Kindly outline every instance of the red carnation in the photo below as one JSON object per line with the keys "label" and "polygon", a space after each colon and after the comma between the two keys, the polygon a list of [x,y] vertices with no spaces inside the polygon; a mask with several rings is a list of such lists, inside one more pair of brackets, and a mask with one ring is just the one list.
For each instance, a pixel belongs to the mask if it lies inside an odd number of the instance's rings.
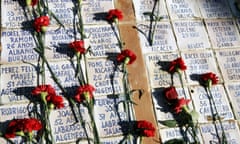
{"label": "red carnation", "polygon": [[38,1],[39,0],[32,0],[31,2],[31,6],[33,6],[37,5]]}
{"label": "red carnation", "polygon": [[136,130],[138,136],[140,136],[153,137],[155,134],[155,130],[156,130],[152,123],[149,122],[145,120],[139,120],[141,121],[136,121],[136,128],[133,130]]}
{"label": "red carnation", "polygon": [[37,33],[38,32],[42,32],[40,31],[44,32],[46,31],[45,28],[50,24],[50,20],[48,16],[41,16],[39,17],[34,20],[34,24],[33,25]]}
{"label": "red carnation", "polygon": [[106,20],[111,23],[117,21],[118,20],[122,20],[123,18],[123,16],[122,11],[121,11],[117,9],[113,9],[109,10],[109,11],[106,17]]}
{"label": "red carnation", "polygon": [[18,135],[24,136],[27,133],[31,133],[33,131],[37,131],[41,129],[42,128],[42,124],[41,123],[38,119],[32,118],[26,118],[24,119],[15,119],[11,121],[10,122],[7,127],[5,135],[6,138],[13,138],[17,136]]}
{"label": "red carnation", "polygon": [[69,48],[70,48],[76,51],[77,52],[79,52],[81,54],[85,54],[86,53],[86,49],[84,47],[84,41],[82,40],[76,40],[78,41],[74,41],[69,44]]}
{"label": "red carnation", "polygon": [[53,104],[54,107],[52,108],[58,108],[59,109],[64,107],[64,105],[63,101],[64,101],[62,96],[54,95],[50,96],[50,99],[46,101],[49,102],[47,103]]}
{"label": "red carnation", "polygon": [[182,58],[180,58],[182,57],[178,58],[170,62],[169,71],[171,73],[178,72],[180,70],[184,71],[184,70],[188,69],[187,68]]}
{"label": "red carnation", "polygon": [[178,98],[178,94],[175,88],[176,87],[170,86],[172,87],[165,88],[164,91],[164,95],[166,99],[169,103],[171,103],[175,102]]}
{"label": "red carnation", "polygon": [[131,64],[136,60],[136,56],[135,53],[134,53],[130,50],[128,49],[123,50],[120,54],[117,55],[117,61],[120,62],[124,62],[126,64]]}
{"label": "red carnation", "polygon": [[93,97],[93,92],[95,89],[92,85],[88,84],[87,84],[83,86],[80,86],[77,90],[77,94],[75,96],[75,100],[80,103],[84,101],[85,100],[87,100],[89,102]]}
{"label": "red carnation", "polygon": [[211,72],[207,72],[209,73],[202,74],[200,77],[203,82],[204,85],[208,87],[211,87],[209,86],[214,85],[218,83],[218,81],[219,81],[217,76],[215,76],[217,75]]}
{"label": "red carnation", "polygon": [[40,96],[39,95],[44,92],[48,94],[46,95],[56,95],[55,89],[50,85],[41,85],[37,86],[34,90],[33,88],[32,95]]}
{"label": "red carnation", "polygon": [[191,100],[183,98],[182,98],[178,99],[179,100],[175,103],[174,107],[174,111],[177,113],[181,112],[183,107],[187,105],[188,105],[188,104]]}

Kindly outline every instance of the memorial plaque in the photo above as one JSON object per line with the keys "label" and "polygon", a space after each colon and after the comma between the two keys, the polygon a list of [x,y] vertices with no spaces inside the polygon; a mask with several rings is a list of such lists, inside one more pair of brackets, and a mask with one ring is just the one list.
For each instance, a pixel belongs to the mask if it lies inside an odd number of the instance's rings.
{"label": "memorial plaque", "polygon": [[18,104],[12,105],[14,104],[1,105],[0,108],[0,122],[3,123],[1,122],[6,122],[6,121],[14,119],[23,118],[29,117],[29,111],[31,111],[32,107],[32,105],[30,105],[27,103],[21,103],[23,104]]}
{"label": "memorial plaque", "polygon": [[[52,13],[56,16],[57,20],[53,18],[51,20],[51,24],[54,25],[59,25],[61,24],[65,26],[69,25],[73,25],[73,23],[75,18],[75,14],[73,9],[75,0],[48,0],[48,6]],[[78,20],[77,18],[75,21],[77,22]],[[58,21],[60,22],[57,22]]]}
{"label": "memorial plaque", "polygon": [[[82,126],[80,122],[77,122],[74,116],[72,109],[68,106],[65,105],[65,107],[61,109],[51,111],[50,116],[50,120],[51,128],[53,135],[54,141],[57,143],[65,143],[77,141],[79,138],[82,139],[89,137],[92,138],[92,134],[90,130],[88,125],[90,125],[90,119],[88,115],[87,109],[82,107],[79,108],[80,114],[81,112],[82,119],[85,123],[85,128],[84,130],[84,126]],[[77,113],[79,117],[80,117],[78,113]]]}
{"label": "memorial plaque", "polygon": [[149,77],[151,87],[154,88],[160,87],[164,87],[168,86],[172,84],[172,81],[174,81],[174,85],[180,85],[180,83],[179,76],[176,74],[175,73],[172,80],[171,76],[172,75],[163,69],[166,69],[166,63],[167,63],[177,58],[179,54],[175,53],[170,53],[172,54],[150,54],[146,55],[145,59]]}
{"label": "memorial plaque", "polygon": [[197,49],[210,48],[210,44],[208,38],[208,36],[203,23],[201,20],[188,20],[182,21],[184,20],[179,20],[177,21],[173,21],[173,27],[177,38],[177,42],[180,50],[190,50]]}
{"label": "memorial plaque", "polygon": [[216,85],[211,88],[211,92],[213,97],[213,101],[211,101],[209,100],[209,96],[206,92],[203,86],[192,86],[191,89],[191,95],[195,108],[195,109],[200,115],[199,119],[198,119],[200,123],[208,122],[213,120],[213,114],[217,113],[216,112],[214,107],[214,103],[215,103],[217,110],[222,120],[227,120],[234,119],[234,117],[225,91],[223,86],[221,85]]}
{"label": "memorial plaque", "polygon": [[1,2],[1,6],[5,8],[1,8],[1,26],[5,28],[18,28],[24,26],[29,26],[30,22],[27,23],[27,19],[24,15],[24,10],[22,6],[20,5],[21,3],[20,1],[6,0],[2,0]]}
{"label": "memorial plaque", "polygon": [[171,19],[183,19],[187,18],[192,19],[192,18],[201,17],[197,2],[197,0],[170,0],[166,1],[166,2],[169,12],[169,16],[170,14]]}
{"label": "memorial plaque", "polygon": [[33,65],[21,63],[21,64],[2,65],[0,68],[1,70],[1,87],[0,104],[12,103],[15,102],[24,102],[28,101],[26,97],[31,95],[31,91],[37,84],[37,76],[36,67],[33,66]]}
{"label": "memorial plaque", "polygon": [[232,16],[230,8],[228,6],[228,0],[217,0],[219,1],[213,0],[198,0],[199,5],[200,9],[201,12],[203,17],[206,18],[231,18]]}
{"label": "memorial plaque", "polygon": [[105,19],[106,14],[110,9],[114,9],[114,7],[113,0],[100,0],[102,1],[96,0],[83,0],[82,3],[82,7],[83,23],[86,24],[98,24],[107,23]]}
{"label": "memorial plaque", "polygon": [[1,62],[12,62],[31,61],[35,61],[38,59],[38,55],[37,54],[34,50],[35,46],[34,39],[31,34],[30,29],[29,30],[15,29],[3,29],[1,33],[1,42],[2,46],[1,57]]}
{"label": "memorial plaque", "polygon": [[[151,14],[153,14],[156,16],[160,17],[164,19],[168,19],[169,15],[168,17],[166,7],[165,1],[146,0],[133,0],[134,7],[136,19],[138,21],[149,21],[150,19]],[[155,5],[155,9],[152,8],[154,8]],[[154,13],[153,12],[153,11],[154,9]]]}
{"label": "memorial plaque", "polygon": [[239,120],[240,118],[240,83],[230,83],[226,84],[226,89],[229,95],[229,98],[233,108],[233,111],[235,115],[237,120]]}
{"label": "memorial plaque", "polygon": [[[160,129],[160,135],[162,139],[162,143],[165,143],[170,140],[175,139],[183,139],[184,137],[181,132],[180,128],[167,128],[163,129]],[[190,142],[194,142],[192,138],[190,133],[187,133],[187,135],[190,141]],[[200,133],[198,133],[198,137],[201,144],[202,143],[202,139],[200,135]],[[184,128],[183,128],[184,130],[186,129]]]}
{"label": "memorial plaque", "polygon": [[[240,137],[238,125],[236,121],[226,121],[222,123],[223,125],[224,130],[227,141],[227,143],[231,144],[235,144],[239,143],[239,137]],[[204,125],[200,125],[200,129],[203,137],[203,143],[205,144],[218,143],[219,141],[217,137],[217,134],[215,126],[212,124],[202,124]],[[221,136],[222,131],[219,122],[216,127],[217,127],[218,134]]]}
{"label": "memorial plaque", "polygon": [[118,41],[117,37],[119,37],[118,30],[116,26],[111,27],[111,25],[101,25],[95,26],[97,25],[93,25],[89,26],[86,26],[85,31],[88,38],[89,36],[89,44],[91,49],[91,53],[89,53],[88,57],[92,58],[101,57],[108,57],[112,55],[120,52],[119,44]]}
{"label": "memorial plaque", "polygon": [[[137,29],[139,29],[138,35],[140,39],[141,47],[143,53],[160,52],[168,52],[175,51],[177,50],[177,46],[175,40],[171,27],[170,22],[159,22],[156,24],[156,28],[154,31],[150,31],[150,24],[145,22],[146,23],[138,23],[137,25]],[[154,37],[152,40],[152,46],[150,46],[150,38],[149,40],[150,33],[153,33]]]}
{"label": "memorial plaque", "polygon": [[103,96],[105,97],[100,97],[95,99],[95,118],[98,130],[100,137],[108,137],[113,136],[122,135],[122,130],[120,123],[121,121],[125,121],[127,120],[127,116],[125,110],[124,112],[123,103],[119,103],[124,100],[124,98],[115,96],[109,97]]}
{"label": "memorial plaque", "polygon": [[[74,89],[74,87],[80,86],[78,79],[75,74],[76,68],[76,61],[72,61],[74,62],[72,63],[69,61],[56,61],[54,62],[50,62],[50,66],[53,72],[54,72],[54,76],[58,79],[59,83],[61,83],[63,87],[67,89],[67,90]],[[46,78],[45,80],[47,84],[51,84],[57,91],[61,92],[61,91],[56,83],[52,78],[53,77],[51,73],[50,72],[46,66]],[[85,72],[85,70],[82,71]]]}
{"label": "memorial plaque", "polygon": [[195,79],[195,75],[196,76],[204,73],[211,72],[215,73],[219,78],[221,82],[222,79],[218,71],[215,59],[212,51],[208,50],[204,50],[206,51],[199,51],[183,52],[182,55],[183,58],[187,67],[186,73],[187,77],[187,79],[188,83],[193,84],[199,84],[199,82]]}
{"label": "memorial plaque", "polygon": [[98,60],[93,59],[89,59],[87,62],[87,72],[89,79],[89,83],[93,85],[94,86],[96,90],[94,91],[95,95],[95,96],[104,95],[118,94],[123,92],[122,75],[122,74],[119,70],[116,64],[116,61],[112,61],[107,59],[96,59]]}
{"label": "memorial plaque", "polygon": [[240,42],[239,33],[234,20],[232,19],[206,19],[205,21],[206,25],[212,44],[213,48],[231,47],[235,47],[240,46]]}
{"label": "memorial plaque", "polygon": [[225,82],[234,81],[239,81],[240,79],[240,50],[236,49],[228,49],[226,50],[220,50],[216,51],[216,54],[219,66],[220,66],[221,71],[224,76],[224,80]]}
{"label": "memorial plaque", "polygon": [[57,27],[49,27],[46,33],[45,42],[45,44],[47,48],[45,49],[46,57],[49,59],[60,60],[65,59],[69,59],[73,56],[74,52],[73,50],[69,48],[68,44],[74,40],[74,31],[72,27],[59,28]]}

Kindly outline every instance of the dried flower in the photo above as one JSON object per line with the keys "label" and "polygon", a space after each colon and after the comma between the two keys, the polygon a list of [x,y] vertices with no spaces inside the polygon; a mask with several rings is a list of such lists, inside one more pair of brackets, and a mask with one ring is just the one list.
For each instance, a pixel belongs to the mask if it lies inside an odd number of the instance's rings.
{"label": "dried flower", "polygon": [[110,11],[109,9],[108,15],[107,13],[106,20],[110,23],[112,23],[123,19],[123,16],[122,11],[121,11],[117,9],[111,9]]}
{"label": "dried flower", "polygon": [[136,134],[139,136],[153,137],[155,134],[156,129],[155,128],[151,122],[144,120],[139,120],[141,121],[136,121],[136,127],[133,129],[136,130]]}
{"label": "dried flower", "polygon": [[41,129],[42,128],[42,124],[41,123],[38,119],[32,118],[26,118],[22,119],[14,119],[11,121],[10,122],[7,127],[5,135],[6,138],[13,138],[17,136],[17,135],[24,136],[26,135],[24,134],[32,133],[32,131],[37,131]]}
{"label": "dried flower", "polygon": [[189,99],[182,98],[178,99],[179,100],[175,103],[174,107],[174,110],[177,114],[182,111],[182,108],[187,105],[188,105],[188,103],[192,100]]}
{"label": "dried flower", "polygon": [[38,32],[45,32],[46,31],[46,27],[50,24],[50,20],[48,16],[41,16],[39,17],[34,20],[34,24],[33,25],[37,33]]}
{"label": "dried flower", "polygon": [[73,49],[74,51],[81,54],[85,54],[86,53],[86,49],[84,47],[84,41],[82,40],[76,40],[78,41],[74,41],[69,44],[69,48]]}
{"label": "dried flower", "polygon": [[178,98],[178,94],[175,87],[171,86],[172,87],[165,88],[164,91],[164,95],[166,99],[169,103],[171,103],[175,102]]}
{"label": "dried flower", "polygon": [[131,64],[136,60],[136,56],[135,53],[128,49],[123,50],[120,54],[117,55],[117,61],[121,63],[122,62],[124,62],[124,64]]}
{"label": "dried flower", "polygon": [[211,85],[214,85],[218,83],[218,81],[219,81],[217,76],[215,76],[217,75],[211,72],[207,72],[209,73],[202,74],[200,77],[204,85],[208,87],[211,87]]}
{"label": "dried flower", "polygon": [[93,92],[95,89],[92,85],[88,84],[87,84],[83,86],[81,86],[77,89],[77,93],[74,98],[75,98],[76,101],[80,103],[84,101],[85,99],[87,102],[91,102],[90,101],[93,97]]}
{"label": "dried flower", "polygon": [[187,69],[187,68],[182,58],[181,57],[176,59],[172,61],[171,62],[169,68],[169,72],[172,73],[179,72],[181,69],[183,71]]}

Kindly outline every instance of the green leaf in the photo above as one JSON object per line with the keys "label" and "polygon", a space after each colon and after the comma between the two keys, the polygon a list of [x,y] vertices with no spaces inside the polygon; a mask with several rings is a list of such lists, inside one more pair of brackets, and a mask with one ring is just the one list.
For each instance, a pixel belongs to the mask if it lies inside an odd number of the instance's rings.
{"label": "green leaf", "polygon": [[160,121],[160,123],[166,126],[171,127],[176,127],[177,125],[177,121],[175,120],[167,120],[165,121]]}
{"label": "green leaf", "polygon": [[182,139],[172,139],[167,141],[163,144],[185,144],[185,141]]}

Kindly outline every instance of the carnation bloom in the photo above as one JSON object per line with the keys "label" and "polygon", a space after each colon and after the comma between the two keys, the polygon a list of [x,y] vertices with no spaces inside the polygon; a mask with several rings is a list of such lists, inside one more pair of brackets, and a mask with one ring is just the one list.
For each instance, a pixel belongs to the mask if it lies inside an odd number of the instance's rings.
{"label": "carnation bloom", "polygon": [[128,49],[123,50],[120,54],[117,55],[117,61],[120,62],[124,62],[124,64],[131,64],[136,60],[136,56],[135,53]]}
{"label": "carnation bloom", "polygon": [[[60,108],[64,107],[63,101],[64,101],[62,97],[57,95],[56,94],[55,89],[50,85],[41,85],[37,86],[34,90],[33,88],[32,95],[37,96],[39,96],[41,99],[42,100],[52,108]],[[53,107],[51,106],[53,103]]]}
{"label": "carnation bloom", "polygon": [[95,89],[92,85],[88,84],[87,84],[83,86],[81,86],[77,89],[77,93],[74,98],[75,98],[76,101],[80,103],[84,101],[85,100],[88,102],[90,102],[91,99],[93,99],[93,92]]}
{"label": "carnation bloom", "polygon": [[81,54],[85,54],[86,53],[86,49],[84,47],[84,41],[82,40],[76,40],[78,41],[74,41],[69,44],[69,48],[74,49],[72,50],[76,50],[74,51]]}
{"label": "carnation bloom", "polygon": [[171,73],[178,72],[180,70],[184,71],[184,70],[188,69],[187,68],[182,58],[180,58],[182,57],[178,58],[170,62],[169,71]]}
{"label": "carnation bloom", "polygon": [[204,85],[208,87],[211,87],[209,86],[214,85],[218,83],[218,81],[219,81],[217,76],[215,76],[217,75],[211,72],[207,72],[209,73],[202,74],[200,77],[203,82]]}
{"label": "carnation bloom", "polygon": [[153,137],[155,134],[156,129],[155,128],[152,123],[149,122],[145,120],[139,120],[141,121],[136,121],[136,125],[134,129],[135,131],[136,129],[136,134],[139,136]]}
{"label": "carnation bloom", "polygon": [[57,108],[59,109],[64,107],[64,102],[63,104],[64,101],[62,96],[55,95],[51,95],[50,97],[49,95],[49,99],[47,96],[47,102],[50,103],[50,108],[54,108],[52,109]]}
{"label": "carnation bloom", "polygon": [[50,20],[48,16],[41,16],[39,17],[34,20],[34,24],[33,25],[35,29],[36,32],[42,32],[40,31],[45,32],[45,28],[50,24]]}
{"label": "carnation bloom", "polygon": [[174,107],[174,111],[177,113],[181,112],[183,107],[187,105],[188,105],[188,104],[191,100],[183,98],[182,98],[178,99],[179,100],[175,103]]}
{"label": "carnation bloom", "polygon": [[6,138],[13,138],[17,136],[18,135],[25,136],[25,134],[30,133],[32,133],[32,131],[37,131],[41,129],[42,128],[42,124],[41,123],[38,119],[32,118],[26,118],[22,119],[15,119],[11,121],[10,122],[7,127],[5,135]]}
{"label": "carnation bloom", "polygon": [[164,95],[166,99],[169,103],[171,103],[175,102],[178,98],[178,94],[175,88],[176,87],[170,86],[172,87],[165,88],[164,91]]}
{"label": "carnation bloom", "polygon": [[111,23],[117,21],[118,20],[122,20],[123,18],[123,16],[122,11],[121,11],[117,9],[113,9],[109,10],[109,11],[106,17],[106,20]]}
{"label": "carnation bloom", "polygon": [[32,94],[33,95],[37,96],[43,93],[44,92],[48,94],[46,95],[56,95],[55,89],[50,85],[41,85],[37,86],[37,87],[33,89]]}

